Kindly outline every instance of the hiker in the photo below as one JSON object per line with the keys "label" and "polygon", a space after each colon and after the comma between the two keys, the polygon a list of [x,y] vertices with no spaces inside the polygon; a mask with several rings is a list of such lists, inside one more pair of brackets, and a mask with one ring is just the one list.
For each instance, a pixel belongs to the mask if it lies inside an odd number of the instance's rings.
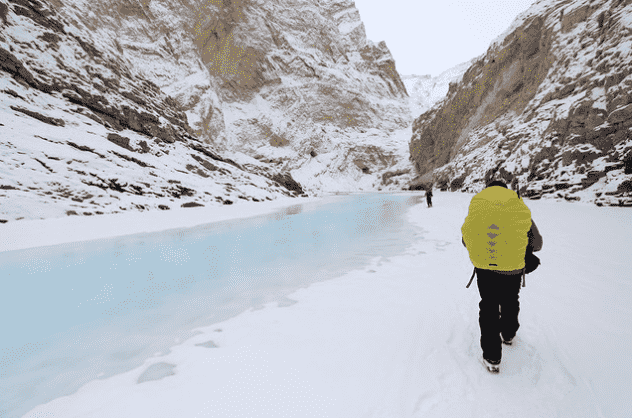
{"label": "hiker", "polygon": [[426,194],[427,206],[428,208],[432,207],[432,186],[431,186],[427,189]]}
{"label": "hiker", "polygon": [[514,191],[509,190],[503,181],[492,181],[485,189],[472,198],[468,214],[462,227],[462,243],[468,250],[470,259],[475,267],[470,284],[475,274],[481,299],[479,306],[479,322],[481,334],[482,361],[490,372],[498,372],[502,354],[502,343],[510,346],[518,329],[519,297],[520,286],[524,286],[524,274],[532,272],[539,264],[539,259],[532,254],[542,249],[543,241],[537,227],[531,218],[531,212]]}

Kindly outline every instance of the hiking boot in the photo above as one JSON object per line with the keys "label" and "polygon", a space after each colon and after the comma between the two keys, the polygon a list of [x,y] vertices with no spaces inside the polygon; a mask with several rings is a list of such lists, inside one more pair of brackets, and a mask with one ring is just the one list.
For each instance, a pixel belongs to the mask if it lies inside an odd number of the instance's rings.
{"label": "hiking boot", "polygon": [[508,339],[505,339],[501,334],[501,339],[503,344],[508,345],[512,345],[513,339],[513,337]]}
{"label": "hiking boot", "polygon": [[494,361],[488,360],[483,357],[482,358],[482,362],[489,372],[494,373],[499,373],[499,370],[500,360]]}

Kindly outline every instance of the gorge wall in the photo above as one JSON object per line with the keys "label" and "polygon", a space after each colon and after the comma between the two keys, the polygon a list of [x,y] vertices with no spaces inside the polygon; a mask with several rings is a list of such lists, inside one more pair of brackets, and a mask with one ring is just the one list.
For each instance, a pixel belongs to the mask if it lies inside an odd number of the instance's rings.
{"label": "gorge wall", "polygon": [[89,215],[129,210],[168,209],[174,206],[188,207],[311,194],[329,190],[375,190],[377,186],[394,187],[396,183],[383,181],[410,173],[412,167],[406,156],[407,140],[402,134],[411,125],[407,94],[386,44],[368,41],[353,1],[147,0],[88,1],[84,0],[0,0],[0,148],[0,222],[65,215]]}
{"label": "gorge wall", "polygon": [[410,150],[419,182],[433,182],[442,189],[476,191],[490,178],[500,178],[520,188],[522,194],[532,198],[553,197],[594,202],[599,205],[632,205],[632,94],[632,9],[630,0],[592,1],[555,1],[545,0],[536,3],[516,20],[510,29],[489,48],[487,52],[468,69],[460,83],[451,85],[447,97],[440,105],[418,117],[414,122]]}
{"label": "gorge wall", "polygon": [[[351,0],[288,0],[266,1],[256,0],[162,1],[81,2],[72,0],[64,10],[65,14],[93,28],[92,39],[120,52],[146,77],[175,99],[180,110],[185,113],[194,132],[223,151],[241,152],[292,173],[307,189],[320,190],[328,184],[338,184],[334,177],[343,174],[353,181],[369,174],[375,184],[378,171],[386,169],[386,165],[374,165],[368,157],[377,151],[383,159],[400,159],[379,142],[410,125],[406,90],[396,70],[395,63],[385,43],[374,43],[367,39],[358,11]],[[341,151],[356,149],[343,162],[335,158]],[[330,181],[313,182],[316,173]],[[314,161],[314,154],[319,155],[324,162]]]}

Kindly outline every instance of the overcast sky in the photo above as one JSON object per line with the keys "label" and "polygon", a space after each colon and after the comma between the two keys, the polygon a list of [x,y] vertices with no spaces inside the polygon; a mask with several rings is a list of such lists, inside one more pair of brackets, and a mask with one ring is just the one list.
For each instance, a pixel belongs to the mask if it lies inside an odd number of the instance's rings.
{"label": "overcast sky", "polygon": [[385,41],[395,59],[398,72],[402,75],[416,74],[421,75],[429,74],[435,76],[452,67],[484,53],[492,41],[506,30],[517,15],[528,9],[535,0],[479,0],[473,1],[451,0],[354,0],[359,11],[369,39],[375,42]]}

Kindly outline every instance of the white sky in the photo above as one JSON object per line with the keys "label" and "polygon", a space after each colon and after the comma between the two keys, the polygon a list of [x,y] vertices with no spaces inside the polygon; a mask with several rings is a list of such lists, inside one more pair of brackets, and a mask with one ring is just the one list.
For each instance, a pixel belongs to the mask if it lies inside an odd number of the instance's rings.
{"label": "white sky", "polygon": [[395,59],[398,72],[402,75],[416,74],[421,75],[429,74],[436,76],[445,70],[475,57],[485,52],[491,42],[508,28],[517,15],[529,8],[534,0],[481,0],[471,1],[453,0],[439,1],[417,0],[354,0],[365,26],[368,38],[374,42],[385,41]]}

